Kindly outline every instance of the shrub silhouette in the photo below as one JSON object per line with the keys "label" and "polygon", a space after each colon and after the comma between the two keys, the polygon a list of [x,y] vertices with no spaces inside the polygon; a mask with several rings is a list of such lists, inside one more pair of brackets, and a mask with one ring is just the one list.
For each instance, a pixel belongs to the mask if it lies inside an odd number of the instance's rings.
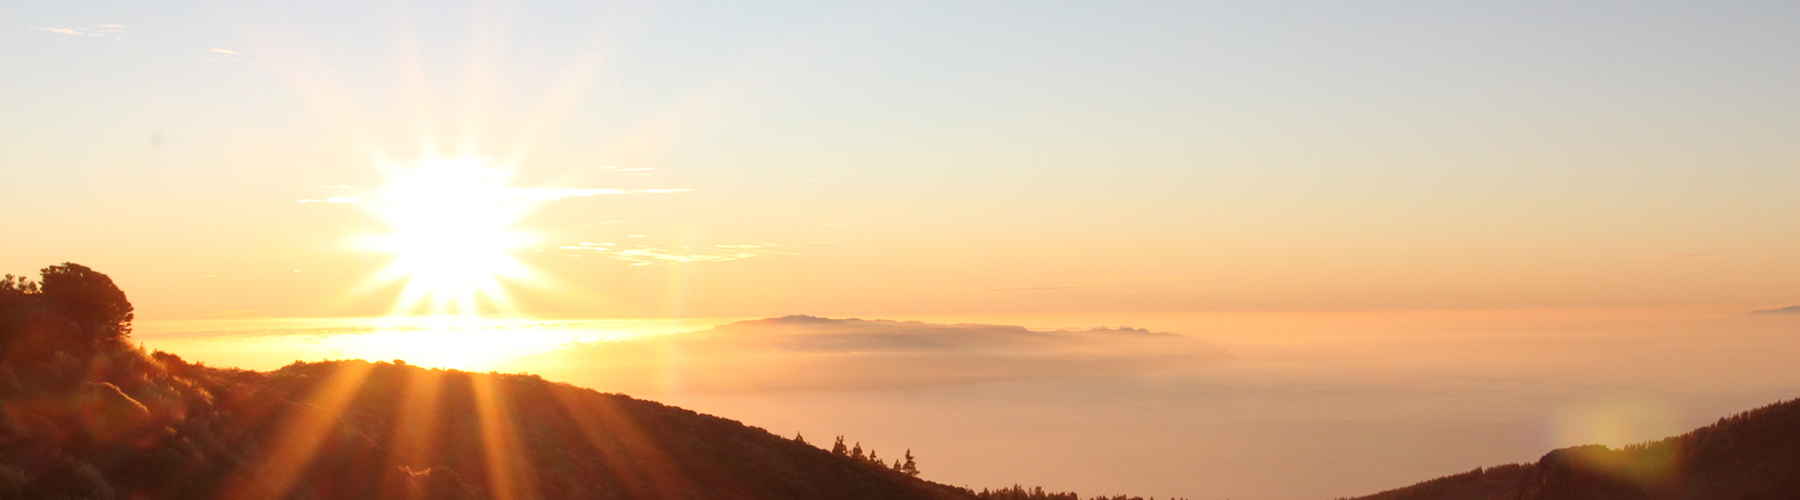
{"label": "shrub silhouette", "polygon": [[52,313],[76,322],[86,330],[83,341],[98,346],[110,343],[123,342],[130,332],[130,324],[134,317],[133,307],[124,294],[108,276],[78,264],[66,263],[41,269],[41,298]]}

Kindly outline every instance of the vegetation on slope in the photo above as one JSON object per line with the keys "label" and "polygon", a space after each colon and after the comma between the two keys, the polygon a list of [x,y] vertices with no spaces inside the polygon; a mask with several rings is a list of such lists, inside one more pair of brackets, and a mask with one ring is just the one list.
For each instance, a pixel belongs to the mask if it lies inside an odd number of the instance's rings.
{"label": "vegetation on slope", "polygon": [[108,277],[77,264],[45,268],[41,282],[8,276],[0,286],[0,450],[0,498],[493,498],[503,500],[600,498],[828,499],[847,498],[970,498],[971,494],[863,460],[852,460],[736,422],[650,402],[545,381],[535,376],[470,373],[359,361],[299,363],[268,373],[206,367],[166,353],[149,354],[128,344],[132,307]]}
{"label": "vegetation on slope", "polygon": [[295,364],[267,373],[203,366],[164,352],[149,353],[128,343],[133,306],[107,276],[74,263],[44,268],[40,282],[6,275],[0,288],[0,498],[135,499],[320,499],[361,498],[418,500],[663,499],[919,499],[1046,498],[975,492],[919,479],[911,452],[890,466],[872,453],[831,452],[734,421],[619,395],[548,382],[536,376],[425,369],[396,362],[339,361]]}

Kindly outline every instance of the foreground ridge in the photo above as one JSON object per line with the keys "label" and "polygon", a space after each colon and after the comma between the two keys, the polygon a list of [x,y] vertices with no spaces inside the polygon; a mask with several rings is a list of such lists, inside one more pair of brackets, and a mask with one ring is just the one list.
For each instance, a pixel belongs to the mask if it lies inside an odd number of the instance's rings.
{"label": "foreground ridge", "polygon": [[300,362],[269,372],[211,367],[129,344],[133,308],[109,277],[74,263],[44,268],[41,282],[7,275],[0,282],[0,498],[135,499],[375,499],[416,500],[709,499],[728,500],[821,499],[984,499],[971,490],[919,479],[911,456],[891,467],[868,457],[841,455],[735,421],[652,402],[544,380],[539,376],[419,368],[399,360]]}
{"label": "foreground ridge", "polygon": [[1784,401],[1721,419],[1715,423],[1681,435],[1615,449],[1595,444],[1554,450],[1534,463],[1506,465],[1477,469],[1363,497],[1352,500],[1758,500],[1800,499],[1800,399]]}
{"label": "foreground ridge", "polygon": [[8,275],[0,286],[0,451],[0,498],[274,499],[278,498],[491,499],[495,500],[681,498],[747,499],[968,499],[971,493],[862,461],[855,461],[734,421],[619,395],[545,381],[537,376],[427,369],[396,362],[339,361],[293,364],[270,373],[208,367],[162,352],[149,353],[128,343],[133,308],[108,277],[83,266],[66,264],[45,269],[41,283]]}

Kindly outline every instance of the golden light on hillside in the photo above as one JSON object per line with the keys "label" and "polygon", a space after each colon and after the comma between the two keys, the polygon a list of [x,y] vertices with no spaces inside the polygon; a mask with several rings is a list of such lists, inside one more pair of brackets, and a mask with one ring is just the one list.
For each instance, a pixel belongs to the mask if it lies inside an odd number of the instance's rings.
{"label": "golden light on hillside", "polygon": [[404,285],[392,306],[390,314],[473,315],[485,309],[512,312],[517,310],[502,284],[502,280],[526,282],[536,279],[534,271],[511,254],[533,242],[534,236],[512,226],[544,200],[521,194],[508,185],[512,172],[477,158],[423,160],[411,165],[391,165],[384,168],[386,183],[375,197],[363,205],[391,231],[365,240],[368,248],[393,255],[393,260],[373,278],[373,285],[404,280]]}

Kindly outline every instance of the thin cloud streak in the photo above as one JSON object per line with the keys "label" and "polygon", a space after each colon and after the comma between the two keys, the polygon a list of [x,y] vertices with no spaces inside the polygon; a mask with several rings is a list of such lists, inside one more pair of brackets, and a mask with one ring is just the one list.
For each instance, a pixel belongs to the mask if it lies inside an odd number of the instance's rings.
{"label": "thin cloud streak", "polygon": [[66,28],[38,27],[32,27],[31,29],[39,30],[54,33],[77,35],[92,35],[92,34]]}
{"label": "thin cloud streak", "polygon": [[[724,262],[751,258],[771,254],[793,255],[791,253],[775,250],[779,245],[771,243],[733,244],[718,244],[700,248],[684,247],[677,249],[658,248],[645,245],[635,245],[627,249],[616,243],[604,243],[582,242],[578,245],[558,247],[561,249],[588,251],[604,254],[614,259],[627,262],[634,266],[648,266],[654,264],[677,264],[707,262]],[[630,235],[636,237],[642,235]]]}
{"label": "thin cloud streak", "polygon": [[689,188],[622,189],[605,188],[511,188],[511,192],[520,198],[556,201],[565,198],[625,194],[667,194],[689,192],[694,190]]}
{"label": "thin cloud streak", "polygon": [[43,27],[26,27],[30,29],[52,33],[82,36],[89,36],[124,40],[125,30],[123,24],[104,24],[94,28],[81,27],[75,28]]}

